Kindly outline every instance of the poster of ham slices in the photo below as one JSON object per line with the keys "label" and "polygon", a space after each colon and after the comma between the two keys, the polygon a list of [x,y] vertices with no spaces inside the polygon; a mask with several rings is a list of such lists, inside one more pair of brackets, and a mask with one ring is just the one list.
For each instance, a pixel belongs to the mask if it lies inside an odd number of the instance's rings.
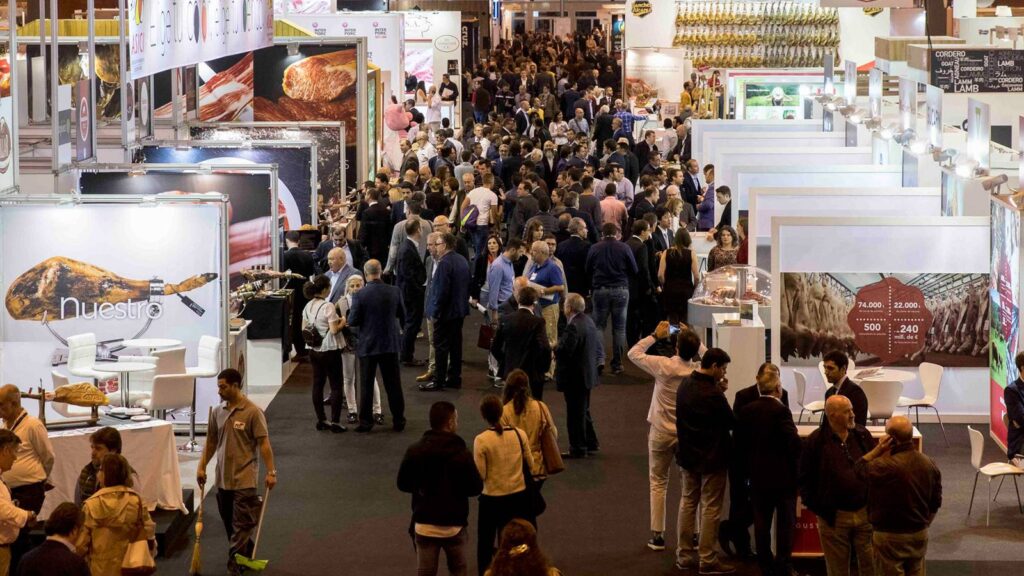
{"label": "poster of ham slices", "polygon": [[782,273],[780,350],[784,364],[791,366],[815,366],[824,354],[832,350],[842,350],[860,366],[915,366],[925,361],[948,367],[986,367],[989,344],[989,274],[921,273],[822,273]]}
{"label": "poster of ham slices", "polygon": [[247,268],[273,267],[274,215],[279,211],[274,208],[277,198],[271,185],[272,170],[263,171],[201,174],[170,171],[165,172],[149,170],[143,178],[127,172],[111,171],[93,172],[85,171],[80,175],[79,192],[84,195],[104,194],[116,195],[199,194],[214,192],[225,194],[228,198],[229,230],[229,271],[231,289],[245,282],[241,272]]}

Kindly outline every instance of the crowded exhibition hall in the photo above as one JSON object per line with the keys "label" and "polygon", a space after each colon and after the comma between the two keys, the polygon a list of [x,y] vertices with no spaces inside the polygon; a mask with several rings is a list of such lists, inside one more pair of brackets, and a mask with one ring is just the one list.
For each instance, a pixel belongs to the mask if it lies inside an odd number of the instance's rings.
{"label": "crowded exhibition hall", "polygon": [[0,15],[0,510],[0,576],[254,575],[581,576],[1009,576],[1024,573],[1024,317],[1024,0],[8,0]]}

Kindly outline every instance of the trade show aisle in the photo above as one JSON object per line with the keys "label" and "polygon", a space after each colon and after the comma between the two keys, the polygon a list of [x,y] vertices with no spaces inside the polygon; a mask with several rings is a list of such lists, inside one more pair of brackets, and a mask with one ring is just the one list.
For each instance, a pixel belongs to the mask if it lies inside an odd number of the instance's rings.
{"label": "trade show aisle", "polygon": [[[272,401],[267,413],[280,481],[270,504],[267,526],[258,556],[270,560],[267,575],[373,574],[402,576],[415,572],[415,554],[408,536],[410,497],[394,488],[397,469],[405,449],[426,429],[429,403],[442,398],[454,401],[459,409],[459,434],[470,443],[483,426],[477,407],[480,397],[491,389],[484,376],[485,359],[480,350],[467,343],[464,388],[461,392],[423,393],[414,390],[415,368],[401,370],[407,403],[408,429],[400,434],[390,431],[390,422],[367,435],[318,433],[314,429],[309,397],[310,367],[302,364]],[[639,371],[627,363],[627,373],[615,379],[608,376],[594,394],[592,410],[603,450],[594,459],[568,461],[569,470],[548,480],[543,490],[550,506],[539,522],[541,545],[554,563],[569,575],[682,574],[674,569],[672,552],[653,553],[644,546],[648,533],[648,492],[645,418],[650,400],[650,387]],[[1024,560],[1024,551],[1012,486],[1006,485],[992,509],[992,527],[984,527],[986,485],[980,485],[971,522],[964,522],[973,476],[965,426],[946,426],[952,446],[946,449],[937,426],[925,425],[925,449],[938,463],[943,473],[944,504],[933,527],[929,556],[930,574],[1008,574],[1009,562]],[[210,494],[202,545],[205,574],[222,574],[227,544],[213,498]],[[182,542],[171,558],[161,560],[160,569],[172,574],[187,574],[192,546]],[[561,395],[548,387],[545,395],[560,429],[564,428],[564,403]],[[471,504],[469,558],[470,573],[475,573],[476,502]],[[824,574],[824,564],[819,559],[798,563],[800,573]],[[674,541],[674,509],[670,503],[667,541]],[[986,463],[1000,458],[993,443],[986,443]],[[678,502],[678,478],[673,476],[668,502]],[[465,341],[471,343],[478,326],[467,322]],[[740,574],[758,574],[755,564],[743,564]]]}

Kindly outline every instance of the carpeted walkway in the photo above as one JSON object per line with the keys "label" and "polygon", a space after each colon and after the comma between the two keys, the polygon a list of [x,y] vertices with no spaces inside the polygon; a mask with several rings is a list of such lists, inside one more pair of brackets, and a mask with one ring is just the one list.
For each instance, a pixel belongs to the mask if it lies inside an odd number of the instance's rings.
{"label": "carpeted walkway", "polygon": [[[409,497],[395,488],[397,469],[405,449],[428,428],[427,413],[430,403],[442,398],[454,401],[460,412],[460,434],[469,443],[484,426],[477,408],[480,398],[491,391],[483,352],[475,348],[477,326],[475,318],[465,326],[466,359],[463,391],[424,394],[415,389],[414,378],[421,369],[401,368],[409,425],[403,434],[390,431],[391,420],[368,435],[316,433],[309,391],[310,367],[302,364],[266,411],[280,479],[269,504],[266,526],[258,556],[270,560],[266,575],[407,575],[415,573],[415,556],[409,536]],[[619,377],[606,376],[593,396],[592,409],[603,451],[595,458],[569,461],[569,470],[548,480],[544,489],[549,508],[539,521],[541,545],[552,561],[568,575],[656,575],[685,574],[674,569],[672,551],[656,553],[645,548],[648,531],[648,491],[645,419],[650,399],[651,382],[627,362],[627,372]],[[985,485],[980,486],[970,522],[965,520],[973,475],[965,426],[946,426],[952,446],[946,449],[937,426],[925,425],[925,449],[942,468],[945,500],[932,530],[928,572],[933,575],[1009,575],[1020,571],[1024,556],[1024,516],[1018,514],[1012,486],[1006,485],[992,510],[992,527],[984,527]],[[223,574],[227,544],[213,498],[210,494],[203,542],[204,574]],[[192,547],[189,541],[160,563],[160,573],[187,575]],[[560,428],[564,427],[564,401],[550,384],[545,395]],[[678,476],[670,484],[667,541],[674,542],[674,502],[678,502]],[[475,575],[476,504],[471,505],[469,571]],[[799,562],[800,572],[824,574],[824,565],[819,559]],[[992,442],[986,444],[986,463],[1001,458]],[[759,573],[750,562],[741,566],[741,574]],[[425,356],[425,340],[419,340],[420,356]]]}

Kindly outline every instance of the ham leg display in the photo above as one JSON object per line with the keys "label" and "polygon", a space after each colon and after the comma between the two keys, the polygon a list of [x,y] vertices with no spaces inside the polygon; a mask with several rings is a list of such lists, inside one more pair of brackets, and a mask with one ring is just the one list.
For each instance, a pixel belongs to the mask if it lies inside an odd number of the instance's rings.
{"label": "ham leg display", "polygon": [[[80,306],[68,304],[67,300],[72,298],[84,305],[97,305],[148,301],[150,297],[151,282],[147,280],[137,280],[125,278],[93,265],[64,257],[51,257],[18,276],[8,289],[5,300],[6,308],[12,317],[19,320],[43,320],[44,316],[51,321],[76,317]],[[163,295],[180,294],[198,289],[217,278],[217,273],[207,273],[189,277],[180,283],[163,285]]]}
{"label": "ham leg display", "polygon": [[356,50],[346,50],[311,56],[289,66],[284,73],[282,81],[282,89],[287,96],[297,100],[313,102],[328,102],[336,99],[354,87],[356,82]]}

